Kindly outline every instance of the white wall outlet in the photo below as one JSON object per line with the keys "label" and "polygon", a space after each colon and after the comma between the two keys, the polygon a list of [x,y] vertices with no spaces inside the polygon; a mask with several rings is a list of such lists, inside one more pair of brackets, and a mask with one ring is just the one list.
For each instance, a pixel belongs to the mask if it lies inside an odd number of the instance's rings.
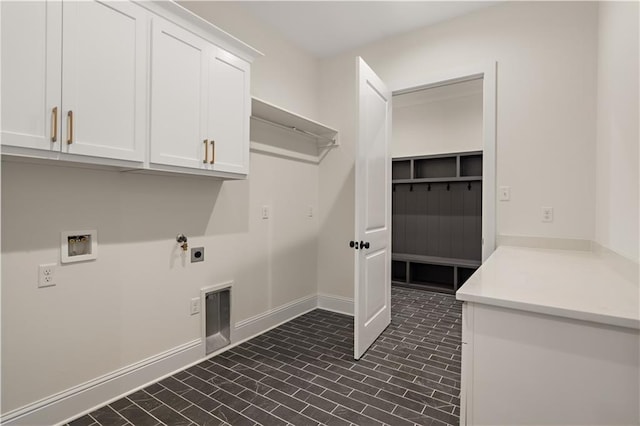
{"label": "white wall outlet", "polygon": [[192,298],[190,302],[190,314],[193,315],[200,313],[201,308],[201,304],[200,300],[202,300],[198,297],[196,298]]}
{"label": "white wall outlet", "polygon": [[314,211],[313,206],[309,206],[308,209],[307,216],[309,217],[313,217],[314,215]]}
{"label": "white wall outlet", "polygon": [[261,213],[262,219],[269,219],[270,215],[270,209],[268,205],[263,205],[261,209]]}
{"label": "white wall outlet", "polygon": [[57,264],[53,263],[54,264],[45,264],[39,265],[38,286],[39,288],[52,286],[56,286],[55,279],[55,273]]}
{"label": "white wall outlet", "polygon": [[510,201],[510,187],[508,186],[501,186],[499,189],[499,200],[502,201]]}
{"label": "white wall outlet", "polygon": [[541,209],[542,213],[542,217],[541,218],[542,222],[553,222],[553,208],[551,207],[542,207]]}

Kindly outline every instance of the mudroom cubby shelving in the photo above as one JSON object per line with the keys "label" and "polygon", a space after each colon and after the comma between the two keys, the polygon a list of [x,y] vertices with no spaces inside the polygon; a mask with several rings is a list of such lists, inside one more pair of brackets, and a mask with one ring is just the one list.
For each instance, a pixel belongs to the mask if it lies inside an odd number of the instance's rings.
{"label": "mudroom cubby shelving", "polygon": [[474,151],[454,154],[395,158],[392,164],[393,199],[392,204],[392,280],[394,284],[411,286],[451,293],[455,292],[481,264],[482,215],[482,152]]}

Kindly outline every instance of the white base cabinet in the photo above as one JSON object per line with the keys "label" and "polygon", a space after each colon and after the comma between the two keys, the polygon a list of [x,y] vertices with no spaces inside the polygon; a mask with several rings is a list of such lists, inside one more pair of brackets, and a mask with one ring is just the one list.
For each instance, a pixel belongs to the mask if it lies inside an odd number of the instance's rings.
{"label": "white base cabinet", "polygon": [[49,0],[36,2],[1,2],[2,79],[1,84],[2,118],[2,154],[122,167],[131,170],[148,170],[198,174],[224,178],[245,178],[249,170],[249,123],[251,112],[250,83],[250,63],[260,53],[204,21],[172,2],[84,1]]}
{"label": "white base cabinet", "polygon": [[639,403],[640,399],[640,330],[517,310],[470,302],[463,303],[461,410],[460,425],[640,425]]}

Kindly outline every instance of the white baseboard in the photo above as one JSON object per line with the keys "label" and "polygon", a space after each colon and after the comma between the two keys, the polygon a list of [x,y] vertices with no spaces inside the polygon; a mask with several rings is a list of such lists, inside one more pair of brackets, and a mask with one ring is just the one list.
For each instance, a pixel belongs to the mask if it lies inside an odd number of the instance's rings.
{"label": "white baseboard", "polygon": [[504,245],[509,246],[515,246],[533,248],[538,248],[564,250],[591,251],[592,242],[590,240],[582,239],[559,238],[527,236],[507,235],[498,235],[497,238],[496,245],[500,246]]}
{"label": "white baseboard", "polygon": [[355,315],[354,314],[354,300],[350,298],[325,294],[317,294],[318,302],[317,306],[318,308],[343,314],[351,316]]}
{"label": "white baseboard", "polygon": [[28,425],[28,426],[57,424],[88,412],[135,390],[155,381],[159,378],[170,374],[202,358],[202,343],[200,338],[192,341],[89,381],[28,405],[9,412],[3,415],[0,421],[1,425]]}
{"label": "white baseboard", "polygon": [[27,426],[62,424],[96,409],[174,373],[218,354],[310,311],[319,308],[353,316],[353,299],[329,295],[317,295],[313,294],[299,299],[236,323],[233,332],[233,344],[203,358],[204,350],[202,340],[197,339],[135,363],[43,399],[3,414],[0,421],[3,426]]}
{"label": "white baseboard", "polygon": [[274,328],[296,317],[306,313],[318,307],[317,300],[317,296],[314,294],[293,301],[250,318],[237,322],[234,329],[233,338],[234,342],[241,342]]}

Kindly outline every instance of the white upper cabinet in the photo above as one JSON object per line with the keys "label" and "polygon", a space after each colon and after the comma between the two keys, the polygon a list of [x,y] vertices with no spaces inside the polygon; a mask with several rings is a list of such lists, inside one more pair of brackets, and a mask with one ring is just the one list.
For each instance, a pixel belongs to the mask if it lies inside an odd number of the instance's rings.
{"label": "white upper cabinet", "polygon": [[150,160],[152,164],[183,167],[213,172],[248,174],[249,152],[250,84],[249,63],[202,38],[168,21],[156,18],[153,22],[151,82],[151,133]]}
{"label": "white upper cabinet", "polygon": [[68,153],[143,162],[145,146],[148,17],[146,10],[132,3],[124,2],[71,1],[63,3],[63,82],[62,86],[63,152]]}
{"label": "white upper cabinet", "polygon": [[152,25],[153,29],[152,43],[150,159],[151,163],[205,170],[209,168],[209,144],[206,140],[206,123],[204,119],[206,108],[206,75],[208,67],[207,58],[209,43],[203,39],[163,19],[155,18]]}
{"label": "white upper cabinet", "polygon": [[209,80],[208,88],[207,135],[214,142],[215,158],[213,169],[219,171],[244,174],[248,174],[249,158],[249,121],[251,113],[250,78],[250,72],[249,63],[221,49],[216,49],[210,59]]}
{"label": "white upper cabinet", "polygon": [[2,147],[38,149],[46,157],[56,153],[75,154],[100,158],[143,162],[145,149],[146,91],[148,20],[147,11],[132,3],[85,1],[81,2],[40,1],[36,2],[2,2]]}
{"label": "white upper cabinet", "polygon": [[62,4],[58,2],[8,2],[4,1],[0,3],[1,11],[1,66],[2,138],[2,145],[35,149],[46,151],[53,150],[60,151],[59,126],[59,117],[61,113],[61,70]]}
{"label": "white upper cabinet", "polygon": [[192,173],[227,178],[244,178],[249,168],[250,62],[260,53],[173,2],[95,1],[1,1],[1,49],[2,154],[125,167],[129,169]]}

